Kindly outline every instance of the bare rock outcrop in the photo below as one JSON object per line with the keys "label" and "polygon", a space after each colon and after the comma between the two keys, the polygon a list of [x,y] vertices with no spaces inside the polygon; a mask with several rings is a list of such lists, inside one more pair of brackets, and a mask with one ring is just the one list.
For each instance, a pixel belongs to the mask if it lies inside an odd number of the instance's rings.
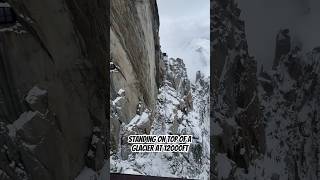
{"label": "bare rock outcrop", "polygon": [[[86,164],[85,157],[89,150],[94,126],[102,129],[100,143],[105,143],[107,122],[104,105],[105,105],[107,75],[106,68],[108,29],[108,19],[107,15],[108,9],[106,1],[71,1],[67,0],[21,1],[11,0],[9,3],[17,15],[17,22],[6,28],[1,27],[0,41],[0,122],[3,130],[0,139],[1,143],[0,148],[1,159],[0,168],[10,179],[23,179],[46,180],[55,179],[68,180],[76,177],[86,165],[96,170],[102,167],[101,163]],[[95,153],[107,155],[105,146],[98,146]]]}

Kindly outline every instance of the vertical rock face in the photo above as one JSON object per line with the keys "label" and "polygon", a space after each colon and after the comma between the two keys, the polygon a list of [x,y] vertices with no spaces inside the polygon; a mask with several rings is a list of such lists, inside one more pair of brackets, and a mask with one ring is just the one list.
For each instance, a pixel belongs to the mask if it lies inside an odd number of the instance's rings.
{"label": "vertical rock face", "polygon": [[[9,179],[33,179],[37,180],[50,179],[72,180],[82,170],[85,165],[97,170],[102,167],[105,152],[104,139],[106,137],[107,123],[104,109],[106,88],[106,66],[108,30],[107,13],[108,9],[105,1],[89,1],[50,0],[38,1],[13,1],[9,2],[18,16],[18,22],[0,31],[0,132],[0,171]],[[96,129],[100,130],[99,138],[95,142],[96,147],[90,147]],[[85,158],[89,149],[93,149],[93,159]]]}
{"label": "vertical rock face", "polygon": [[[233,0],[215,0],[213,3],[213,21],[212,34],[214,38],[212,45],[212,56],[213,70],[213,81],[212,90],[213,100],[211,101],[213,110],[213,122],[211,125],[213,129],[213,141],[215,154],[213,155],[216,162],[215,173],[218,179],[232,177],[236,168],[242,168],[248,171],[249,164],[255,159],[265,150],[265,140],[263,120],[261,112],[259,108],[259,102],[257,92],[256,65],[256,61],[249,55],[246,41],[243,21],[239,20],[240,11]],[[221,166],[226,163],[229,164],[227,169]]]}
{"label": "vertical rock face", "polygon": [[[156,0],[146,1],[136,0],[132,1],[122,0],[111,0],[111,18],[110,37],[111,45],[110,49],[111,53],[111,59],[117,70],[111,70],[110,75],[111,84],[110,91],[112,101],[110,105],[118,107],[113,110],[114,116],[111,117],[111,138],[113,139],[112,146],[116,149],[118,141],[121,123],[128,124],[130,119],[134,117],[138,111],[142,111],[146,108],[152,110],[155,106],[158,89],[161,80],[160,65],[160,52],[159,37],[158,33],[159,29],[159,20]],[[118,91],[123,91],[125,95],[120,99]]]}

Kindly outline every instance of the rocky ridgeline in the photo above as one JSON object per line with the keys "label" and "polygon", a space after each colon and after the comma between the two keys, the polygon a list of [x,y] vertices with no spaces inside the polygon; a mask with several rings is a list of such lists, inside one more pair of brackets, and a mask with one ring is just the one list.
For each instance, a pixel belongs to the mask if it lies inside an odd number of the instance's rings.
{"label": "rocky ridgeline", "polygon": [[214,175],[213,179],[269,179],[276,180],[299,179],[319,179],[319,113],[319,53],[319,48],[314,48],[311,52],[304,54],[300,45],[292,42],[289,29],[280,30],[276,38],[275,51],[272,70],[264,70],[262,66],[259,72],[256,76],[256,61],[248,55],[247,44],[244,29],[244,22],[239,19],[240,11],[233,0],[225,1],[215,0],[212,7],[214,11],[213,19],[212,34],[215,38],[212,44],[213,54],[213,83],[212,90],[213,96],[212,105],[213,151],[212,157],[216,163],[210,166]]}
{"label": "rocky ridgeline", "polygon": [[[113,152],[111,163],[111,172],[128,173],[158,176],[178,177],[208,179],[209,169],[209,116],[208,112],[209,104],[209,79],[202,76],[200,71],[195,85],[189,82],[186,71],[185,65],[182,59],[175,59],[162,56],[162,66],[160,67],[164,73],[157,98],[155,109],[151,109],[145,108],[142,112],[138,109],[134,118],[130,120],[128,124],[123,123],[120,133],[120,138],[122,143],[119,143],[119,148]],[[156,135],[177,134],[193,135],[193,142],[188,153],[130,153],[130,147],[126,142],[128,136],[135,134],[152,134]]]}
{"label": "rocky ridgeline", "polygon": [[213,95],[211,103],[212,107],[212,121],[211,125],[213,132],[211,141],[213,150],[211,156],[214,160],[216,164],[211,165],[213,177],[220,179],[226,179],[233,176],[238,169],[246,173],[251,162],[265,152],[265,137],[262,113],[260,109],[257,89],[256,66],[256,61],[248,54],[248,50],[244,27],[244,22],[239,19],[240,12],[234,0],[214,0],[212,6],[214,12],[212,17],[213,23],[211,31],[211,35],[215,37],[211,45],[212,51],[213,65],[211,71],[213,72],[211,93]]}
{"label": "rocky ridgeline", "polygon": [[[279,32],[276,39],[276,52],[272,71],[267,71],[261,68],[259,75],[259,97],[261,100],[261,107],[264,113],[264,120],[266,125],[267,147],[267,154],[261,162],[265,163],[268,162],[272,166],[260,167],[255,171],[266,171],[271,172],[265,176],[274,177],[274,179],[319,179],[319,162],[320,155],[319,150],[320,146],[319,141],[319,130],[320,126],[319,119],[320,100],[319,97],[320,93],[319,76],[320,52],[318,48],[314,48],[310,53],[303,54],[300,47],[292,43],[289,30],[286,29]],[[286,170],[281,171],[279,171],[279,167],[286,167]]]}

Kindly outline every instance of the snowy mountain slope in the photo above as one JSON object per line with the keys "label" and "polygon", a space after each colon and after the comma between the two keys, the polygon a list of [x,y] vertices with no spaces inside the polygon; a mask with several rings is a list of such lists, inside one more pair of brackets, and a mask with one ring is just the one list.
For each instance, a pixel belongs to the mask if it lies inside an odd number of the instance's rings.
{"label": "snowy mountain slope", "polygon": [[[215,11],[214,17],[213,33],[216,37],[212,45],[214,51],[213,58],[214,69],[213,86],[213,122],[212,126],[213,130],[213,158],[215,162],[212,169],[215,179],[226,179],[249,180],[253,179],[270,180],[285,180],[289,179],[302,180],[314,180],[319,179],[320,156],[319,151],[319,131],[320,125],[319,120],[320,102],[319,67],[320,61],[319,56],[320,52],[318,47],[307,53],[301,49],[301,44],[296,42],[289,29],[281,29],[276,37],[275,53],[270,60],[273,64],[273,68],[270,72],[263,69],[256,75],[257,68],[255,59],[249,56],[245,33],[244,22],[239,20],[240,10],[233,0],[226,1],[215,0],[212,7]],[[257,121],[250,122],[250,115],[255,115]],[[247,112],[247,116],[241,116],[241,112]],[[246,89],[245,93],[240,89]],[[243,139],[251,139],[247,142]],[[260,131],[255,131],[256,127]]]}
{"label": "snowy mountain slope", "polygon": [[[171,177],[195,178],[202,179],[209,179],[209,117],[208,112],[209,104],[209,79],[199,74],[196,84],[191,84],[186,73],[186,68],[183,61],[179,58],[175,59],[164,56],[163,58],[165,73],[164,80],[159,90],[156,107],[153,111],[147,110],[143,110],[142,115],[138,115],[127,124],[122,124],[121,139],[122,143],[117,151],[111,154],[111,172],[121,173]],[[128,144],[126,144],[126,138],[131,134],[150,134],[158,135],[175,134],[180,134],[193,135],[193,142],[188,153],[131,153]],[[143,126],[138,122],[144,122]],[[143,115],[147,118],[142,118]]]}
{"label": "snowy mountain slope", "polygon": [[277,177],[279,179],[290,179],[313,180],[319,179],[319,151],[320,145],[319,140],[320,136],[319,131],[320,127],[319,118],[320,103],[319,94],[320,90],[319,81],[319,52],[316,48],[305,55],[293,45],[290,51],[282,55],[278,64],[272,71],[264,71],[262,68],[259,77],[259,97],[261,101],[261,107],[263,111],[266,128],[267,152],[263,157],[253,163],[249,172],[247,179],[257,178],[262,179],[268,179]]}

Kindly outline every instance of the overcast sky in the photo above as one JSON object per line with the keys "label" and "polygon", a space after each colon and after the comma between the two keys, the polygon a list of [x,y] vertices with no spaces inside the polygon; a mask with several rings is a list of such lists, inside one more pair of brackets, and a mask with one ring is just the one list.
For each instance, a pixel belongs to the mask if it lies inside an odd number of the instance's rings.
{"label": "overcast sky", "polygon": [[[183,58],[187,67],[188,74],[193,80],[197,70],[200,70],[207,75],[209,75],[209,59],[210,51],[209,53],[210,27],[210,0],[157,0],[160,19],[160,38],[161,48],[163,52],[167,52],[168,56],[176,58],[177,57]],[[201,56],[194,50],[195,46],[203,47],[205,57]]]}
{"label": "overcast sky", "polygon": [[264,67],[271,67],[274,56],[276,35],[279,30],[283,28],[289,28],[292,38],[295,43],[301,43],[305,52],[312,50],[315,46],[320,46],[320,0],[237,0],[242,13],[241,17],[245,20],[246,31],[250,54],[255,56],[259,64],[259,65],[264,64]]}

